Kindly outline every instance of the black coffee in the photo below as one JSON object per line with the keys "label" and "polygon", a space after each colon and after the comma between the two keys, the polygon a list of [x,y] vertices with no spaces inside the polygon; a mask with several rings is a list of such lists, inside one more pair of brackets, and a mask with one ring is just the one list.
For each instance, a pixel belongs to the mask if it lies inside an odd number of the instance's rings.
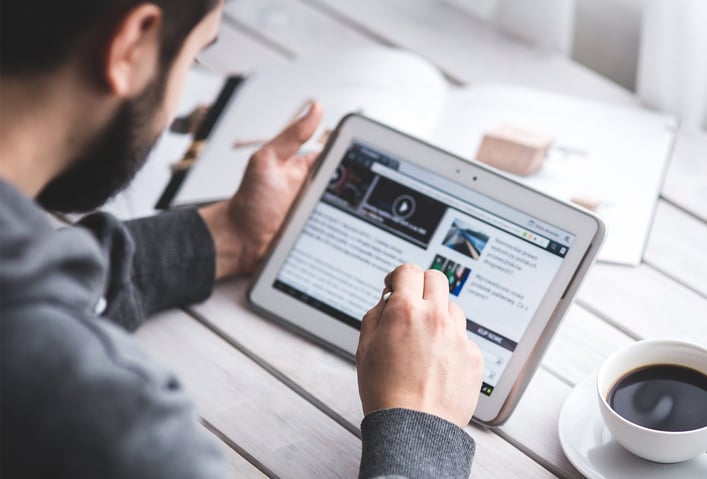
{"label": "black coffee", "polygon": [[664,431],[687,431],[707,426],[707,375],[695,370],[681,366],[665,364],[661,365],[653,365],[634,370],[619,379],[609,392],[607,399],[609,404],[619,415],[636,424],[652,429]]}

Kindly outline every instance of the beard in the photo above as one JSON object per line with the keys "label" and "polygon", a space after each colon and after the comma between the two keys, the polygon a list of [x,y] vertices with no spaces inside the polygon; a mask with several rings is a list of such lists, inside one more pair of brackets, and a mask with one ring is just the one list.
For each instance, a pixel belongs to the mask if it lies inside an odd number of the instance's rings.
{"label": "beard", "polygon": [[126,187],[145,163],[148,155],[159,136],[155,131],[155,119],[164,97],[166,71],[161,71],[139,96],[133,99],[125,100],[109,123],[71,163],[70,167],[47,184],[37,197],[37,201],[44,209],[65,213],[79,212],[83,213],[95,210]]}

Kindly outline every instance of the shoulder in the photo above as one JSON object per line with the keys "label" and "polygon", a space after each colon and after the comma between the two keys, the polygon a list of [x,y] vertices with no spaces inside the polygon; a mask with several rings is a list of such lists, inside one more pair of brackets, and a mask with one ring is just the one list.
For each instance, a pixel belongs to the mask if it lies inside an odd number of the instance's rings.
{"label": "shoulder", "polygon": [[222,461],[219,449],[201,426],[193,404],[175,376],[152,361],[126,333],[104,320],[86,317],[61,305],[36,304],[3,311],[0,343],[3,387],[0,391],[2,406],[2,467],[21,471],[28,477],[46,475],[54,477],[220,477]]}
{"label": "shoulder", "polygon": [[32,201],[5,183],[0,182],[0,291],[0,308],[29,303],[46,302],[63,302],[81,309],[91,310],[102,293],[105,282],[106,263],[99,245],[88,232],[75,228],[54,229],[49,223],[44,212]]}
{"label": "shoulder", "polygon": [[220,452],[200,425],[192,404],[174,376],[149,359],[126,333],[94,315],[94,306],[105,290],[107,263],[106,253],[93,234],[82,228],[52,229],[38,206],[0,180],[0,361],[2,384],[0,391],[2,472],[14,477],[174,477],[219,477],[223,468]]}

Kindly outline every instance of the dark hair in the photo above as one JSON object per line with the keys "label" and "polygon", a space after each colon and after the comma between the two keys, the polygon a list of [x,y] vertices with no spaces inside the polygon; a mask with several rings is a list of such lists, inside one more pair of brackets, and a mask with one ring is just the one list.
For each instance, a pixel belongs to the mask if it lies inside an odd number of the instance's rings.
{"label": "dark hair", "polygon": [[163,17],[160,60],[163,66],[171,64],[191,31],[217,4],[217,0],[3,0],[0,6],[0,74],[5,75],[31,75],[49,72],[65,63],[83,43],[91,43],[92,37],[110,32],[130,9],[144,3],[152,3],[162,9]]}

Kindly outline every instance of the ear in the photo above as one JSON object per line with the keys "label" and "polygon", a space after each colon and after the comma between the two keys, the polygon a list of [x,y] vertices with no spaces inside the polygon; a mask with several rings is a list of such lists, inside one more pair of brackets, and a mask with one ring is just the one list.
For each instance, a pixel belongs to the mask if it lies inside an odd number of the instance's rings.
{"label": "ear", "polygon": [[162,10],[154,4],[141,4],[127,12],[116,26],[107,44],[102,64],[102,73],[108,87],[112,93],[122,97],[131,97],[141,92],[153,76],[157,68],[160,48],[160,34],[162,26]]}

